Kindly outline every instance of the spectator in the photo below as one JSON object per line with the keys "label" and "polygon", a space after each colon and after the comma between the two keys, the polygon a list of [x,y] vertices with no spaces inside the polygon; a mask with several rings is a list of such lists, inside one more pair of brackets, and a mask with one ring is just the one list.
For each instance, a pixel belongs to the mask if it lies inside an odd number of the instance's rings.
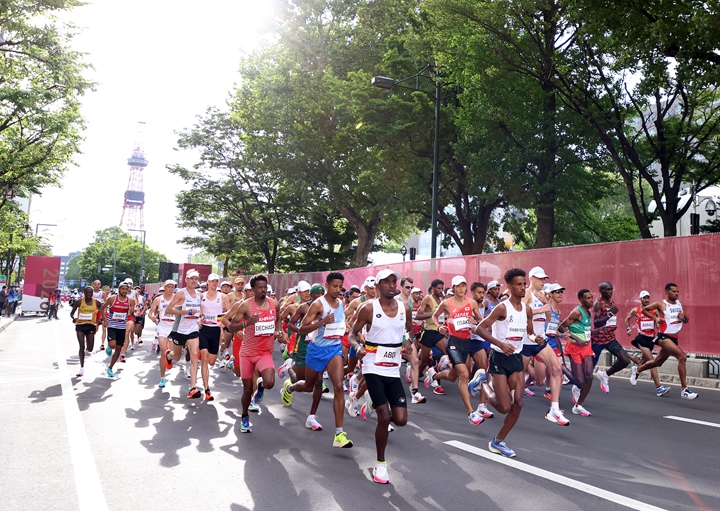
{"label": "spectator", "polygon": [[0,290],[0,314],[1,316],[4,310],[5,304],[5,303],[7,299],[6,286],[2,286]]}
{"label": "spectator", "polygon": [[58,306],[59,290],[55,290],[50,296],[48,300],[48,320],[53,318],[58,319],[57,314],[58,310]]}
{"label": "spectator", "polygon": [[8,317],[14,315],[18,304],[19,296],[19,289],[15,286],[11,286],[7,299],[8,303],[8,308],[7,313]]}

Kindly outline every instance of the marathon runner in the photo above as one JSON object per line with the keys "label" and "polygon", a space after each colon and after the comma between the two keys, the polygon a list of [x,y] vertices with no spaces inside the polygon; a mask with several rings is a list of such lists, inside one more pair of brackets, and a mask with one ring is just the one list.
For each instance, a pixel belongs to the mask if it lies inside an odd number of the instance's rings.
{"label": "marathon runner", "polygon": [[[632,329],[629,322],[634,318],[637,335],[630,343],[642,352],[642,356],[640,364],[653,360],[652,350],[653,352],[656,334],[655,319],[654,321],[655,313],[650,311],[648,314],[643,313],[643,308],[649,306],[650,302],[650,293],[644,290],[640,292],[639,298],[642,304],[630,310],[625,320],[627,331],[627,335],[631,337]],[[659,379],[657,368],[654,367],[650,369],[651,377],[656,387],[656,395],[660,397],[669,392],[670,388],[661,385]],[[631,376],[636,374],[636,367],[633,366]],[[631,382],[637,382],[636,376]]]}
{"label": "marathon runner", "polygon": [[445,347],[446,345],[445,336],[439,331],[439,327],[433,322],[432,318],[443,299],[444,282],[439,279],[434,279],[429,290],[428,295],[424,297],[418,310],[415,319],[424,321],[423,329],[421,334],[420,341],[421,348],[419,372],[427,370],[426,377],[424,380],[425,389],[429,387],[432,382],[433,393],[440,395],[445,395],[445,390],[442,388],[437,380],[433,379],[434,371],[432,367],[434,363],[432,355],[432,349],[437,347],[441,352],[446,353]]}
{"label": "marathon runner", "polygon": [[[523,301],[526,291],[526,273],[523,269],[513,268],[505,273],[504,278],[508,286],[510,297],[496,306],[490,314],[474,329],[475,333],[493,345],[489,363],[489,372],[492,378],[492,387],[485,382],[483,384],[490,403],[498,412],[506,415],[503,425],[498,434],[490,441],[488,446],[490,451],[506,457],[515,457],[516,453],[506,445],[505,439],[518,420],[523,405],[524,369],[522,353],[524,338],[529,336],[534,342],[534,335],[531,309]],[[487,331],[492,326],[492,335]]]}
{"label": "marathon runner", "polygon": [[[97,325],[98,311],[102,308],[102,303],[93,297],[93,287],[88,286],[84,288],[84,295],[82,299],[75,301],[70,314],[74,324],[79,345],[79,352],[80,368],[76,375],[81,378],[84,374],[84,370],[85,350],[92,353]],[[75,312],[79,310],[78,317],[75,317]]]}
{"label": "marathon runner", "polygon": [[577,295],[581,304],[574,308],[565,320],[561,323],[560,327],[568,329],[569,333],[568,341],[565,347],[565,352],[570,359],[574,382],[572,390],[574,405],[572,409],[573,414],[589,417],[591,413],[584,408],[584,402],[591,388],[593,380],[593,349],[590,343],[591,333],[591,326],[590,311],[593,304],[593,295],[588,289],[581,289]]}
{"label": "marathon runner", "polygon": [[122,282],[118,288],[118,294],[110,297],[102,305],[100,311],[107,334],[108,345],[105,349],[107,356],[112,355],[110,363],[106,368],[107,375],[112,378],[115,376],[113,369],[114,366],[120,356],[121,351],[127,340],[127,328],[128,318],[135,305],[134,300],[127,295],[130,289],[130,284],[126,282]]}
{"label": "marathon runner", "polygon": [[[374,482],[385,484],[390,483],[385,456],[389,428],[391,420],[396,426],[404,426],[407,422],[407,405],[405,393],[400,376],[401,354],[404,332],[412,330],[411,312],[409,306],[396,299],[397,281],[402,275],[390,270],[382,270],[375,276],[375,282],[379,295],[378,299],[362,306],[350,334],[350,339],[359,359],[363,361],[363,369],[373,408],[377,414],[378,422],[375,432],[377,458],[373,471]],[[367,332],[364,345],[359,342],[357,337],[363,328]]]}
{"label": "marathon runner", "polygon": [[[174,296],[175,280],[169,279],[165,281],[163,288],[163,294],[157,296],[153,301],[147,316],[157,325],[156,328],[160,349],[160,353],[164,354],[171,348],[169,336],[175,321],[174,317],[166,314],[167,308]],[[161,378],[158,386],[161,388],[165,387],[167,382],[166,375],[166,365],[162,358],[159,362],[160,374]]]}
{"label": "marathon runner", "polygon": [[500,292],[500,283],[495,280],[488,282],[485,297],[483,304],[487,315],[489,315],[492,311],[500,302],[499,298]]}
{"label": "marathon runner", "polygon": [[604,392],[609,393],[609,377],[627,367],[630,363],[629,355],[617,340],[615,334],[617,327],[617,317],[618,309],[612,300],[614,290],[611,283],[605,281],[598,284],[601,297],[593,306],[594,324],[595,329],[592,334],[592,347],[594,354],[593,363],[594,367],[598,362],[600,354],[605,349],[617,358],[614,364],[606,371],[597,371],[597,377],[601,383],[601,388]]}
{"label": "marathon runner", "polygon": [[[105,293],[101,283],[99,280],[95,280],[92,284],[93,292],[92,297],[96,300],[102,305],[107,297],[106,293]],[[98,310],[95,324],[102,329],[101,342],[99,349],[100,351],[104,350],[104,345],[106,332],[100,315],[100,311]]]}
{"label": "marathon runner", "polygon": [[[418,386],[420,360],[418,354],[418,350],[415,342],[414,329],[410,328],[406,337],[405,344],[403,348],[403,359],[407,360],[406,377],[407,382],[411,384],[410,389],[412,397],[412,403],[417,404],[426,403],[426,399],[419,391],[419,384]],[[414,306],[411,295],[414,285],[413,279],[409,277],[403,277],[400,282],[401,288],[397,298],[412,311]]]}
{"label": "marathon runner", "polygon": [[[479,336],[473,332],[471,335],[470,350],[470,354],[475,366],[474,374],[470,364],[468,370],[475,375],[468,383],[468,391],[473,398],[480,390],[479,404],[476,412],[484,418],[493,418],[494,414],[487,408],[485,391],[481,384],[486,380],[486,370],[488,366],[488,359],[485,344],[490,345]],[[485,310],[483,305],[485,292],[485,284],[478,282],[474,282],[470,288],[472,299],[477,302],[481,316],[485,317]]]}
{"label": "marathon runner", "polygon": [[343,381],[343,367],[341,339],[346,330],[344,306],[341,299],[344,276],[338,272],[330,272],[326,278],[326,293],[312,304],[301,325],[298,333],[305,335],[317,331],[316,336],[307,348],[306,361],[306,379],[291,385],[286,385],[283,390],[283,402],[288,401],[292,392],[313,392],[318,378],[326,369],[333,386],[334,396],[333,409],[335,417],[335,431],[333,447],[350,448],[353,444],[343,429],[343,421],[344,399],[342,387]]}
{"label": "marathon runner", "polygon": [[651,361],[646,362],[637,368],[633,367],[631,377],[631,384],[636,384],[638,374],[645,370],[660,366],[671,356],[676,358],[678,365],[678,373],[681,384],[681,397],[690,400],[696,399],[699,395],[687,387],[686,368],[687,357],[683,350],[678,347],[678,335],[683,325],[687,323],[689,319],[678,299],[679,293],[677,283],[668,283],[665,287],[666,299],[643,307],[642,312],[648,315],[653,311],[657,311],[658,315],[653,318],[659,330],[655,342],[660,348],[658,355]]}
{"label": "marathon runner", "polygon": [[199,332],[199,348],[201,363],[201,374],[203,382],[205,400],[211,402],[214,398],[210,390],[209,379],[209,368],[215,364],[220,347],[221,323],[223,315],[229,310],[229,301],[227,296],[218,291],[220,275],[213,273],[208,276],[207,285],[208,289],[202,296],[200,307],[201,317]]}

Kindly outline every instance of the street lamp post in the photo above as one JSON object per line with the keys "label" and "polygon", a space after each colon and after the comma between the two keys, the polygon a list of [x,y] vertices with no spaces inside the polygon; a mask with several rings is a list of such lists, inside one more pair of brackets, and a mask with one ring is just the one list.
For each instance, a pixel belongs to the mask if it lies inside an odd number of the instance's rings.
{"label": "street lamp post", "polygon": [[137,229],[128,229],[129,231],[142,232],[143,236],[143,240],[141,256],[140,273],[139,281],[139,285],[143,285],[144,275],[144,257],[145,247],[146,231]]}
{"label": "street lamp post", "polygon": [[[431,235],[432,239],[431,248],[431,258],[435,259],[437,255],[437,218],[439,186],[439,152],[440,140],[439,136],[440,126],[441,86],[438,72],[431,76],[424,74],[433,67],[428,63],[423,69],[413,76],[397,81],[392,78],[380,76],[376,76],[371,80],[371,84],[376,87],[390,90],[394,87],[406,88],[410,90],[423,92],[433,97],[433,93],[419,87],[419,78],[426,78],[433,82],[435,86],[434,96],[435,108],[434,131],[433,166],[432,202],[431,221]],[[401,84],[415,78],[415,87],[409,87]]]}
{"label": "street lamp post", "polygon": [[403,245],[400,251],[400,252],[403,257],[403,262],[405,262],[405,259],[407,254],[407,250],[406,246]]}

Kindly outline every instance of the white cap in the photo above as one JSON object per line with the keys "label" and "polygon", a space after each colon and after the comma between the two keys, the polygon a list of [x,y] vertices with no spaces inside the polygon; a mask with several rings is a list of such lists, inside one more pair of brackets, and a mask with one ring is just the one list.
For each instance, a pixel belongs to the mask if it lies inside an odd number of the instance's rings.
{"label": "white cap", "polygon": [[123,281],[118,285],[118,289],[123,286],[130,287],[130,285],[127,281]]}
{"label": "white cap", "polygon": [[167,280],[166,280],[163,286],[164,287],[168,285],[176,285],[176,282],[174,280],[170,279],[169,279]]}
{"label": "white cap", "polygon": [[545,283],[542,288],[541,290],[544,294],[548,294],[550,291],[551,284]]}
{"label": "white cap", "polygon": [[530,277],[543,278],[548,278],[548,276],[543,269],[544,268],[538,267],[534,267],[530,270],[529,275]]}
{"label": "white cap", "polygon": [[287,289],[286,294],[291,294],[297,292],[297,287],[291,287]]}
{"label": "white cap", "polygon": [[639,298],[641,299],[646,296],[649,297],[650,295],[650,293],[648,291],[644,290],[640,292]]}
{"label": "white cap", "polygon": [[268,284],[267,288],[267,292],[270,294],[274,294],[273,290],[271,285]]}
{"label": "white cap", "polygon": [[463,283],[467,284],[465,277],[461,275],[458,275],[452,278],[451,284],[453,287]]}
{"label": "white cap", "polygon": [[303,292],[311,290],[311,286],[307,281],[301,280],[294,289],[298,292]]}
{"label": "white cap", "polygon": [[126,278],[123,282],[127,283],[131,285],[132,285],[133,281],[129,276],[128,278]]}
{"label": "white cap", "polygon": [[[389,269],[383,269],[378,272],[374,279],[373,285],[368,287],[374,287],[374,284],[393,275],[394,275],[399,282],[402,278],[402,276],[399,272],[395,272]],[[365,280],[371,279],[373,277],[369,277]]]}
{"label": "white cap", "polygon": [[497,281],[493,280],[488,283],[487,286],[486,290],[488,291],[493,288],[498,287],[500,287],[500,283]]}
{"label": "white cap", "polygon": [[194,269],[191,269],[186,272],[186,278],[197,277],[199,277],[199,273],[198,271]]}
{"label": "white cap", "polygon": [[232,283],[228,281],[225,281],[220,284],[221,288],[223,285],[227,285],[232,286]]}
{"label": "white cap", "polygon": [[423,291],[419,288],[415,287],[413,287],[411,291],[411,294],[418,292],[422,292]]}
{"label": "white cap", "polygon": [[372,276],[370,276],[366,278],[364,282],[363,287],[367,287],[374,288],[375,286],[376,278]]}
{"label": "white cap", "polygon": [[349,291],[355,291],[353,290],[361,291],[361,289],[360,287],[356,285],[352,285],[351,287],[350,285]]}
{"label": "white cap", "polygon": [[244,289],[245,290],[250,290],[251,288],[250,283],[246,283],[248,284],[245,284]]}
{"label": "white cap", "polygon": [[[550,293],[562,290],[563,290],[567,289],[556,283],[552,284],[551,283],[548,287],[547,293]],[[543,290],[545,287],[544,285],[544,287]]]}
{"label": "white cap", "polygon": [[451,288],[447,290],[446,296],[454,296],[454,293]]}
{"label": "white cap", "polygon": [[215,273],[212,273],[208,276],[207,281],[216,280],[220,280],[220,275]]}

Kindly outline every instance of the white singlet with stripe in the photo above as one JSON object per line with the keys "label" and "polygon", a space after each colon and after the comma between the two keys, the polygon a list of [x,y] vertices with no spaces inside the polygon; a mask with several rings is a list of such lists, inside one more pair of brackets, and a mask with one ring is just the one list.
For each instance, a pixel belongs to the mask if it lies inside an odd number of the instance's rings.
{"label": "white singlet with stripe", "polygon": [[219,321],[223,314],[222,309],[222,300],[221,293],[219,292],[214,300],[207,299],[207,293],[202,295],[202,313],[205,317],[202,321],[203,326],[212,327],[220,327],[220,323]]}
{"label": "white singlet with stripe", "polygon": [[168,338],[175,321],[175,316],[164,314],[172,298],[169,300],[165,300],[164,296],[161,296],[159,302],[157,313],[158,320],[159,320],[156,328],[158,336],[161,337]]}
{"label": "white singlet with stripe", "polygon": [[402,345],[406,322],[406,306],[402,301],[398,301],[398,312],[392,319],[385,314],[379,300],[372,300],[372,306],[373,314],[372,323],[366,337],[366,354],[363,360],[363,374],[375,374],[388,377],[400,377],[399,369],[402,362],[400,351]]}
{"label": "white singlet with stripe", "polygon": [[104,303],[103,296],[103,291],[101,290],[97,292],[93,292],[93,298],[97,300],[100,304],[103,304]]}
{"label": "white singlet with stripe", "polygon": [[[535,335],[544,336],[545,334],[546,320],[546,316],[545,312],[540,314],[534,314],[532,320],[533,330]],[[545,304],[538,298],[532,293],[532,301],[530,305],[530,309],[538,309],[542,308]],[[538,345],[532,341],[526,336],[525,337],[524,344],[533,345]]]}
{"label": "white singlet with stripe", "polygon": [[663,300],[665,306],[664,317],[665,321],[660,325],[660,329],[663,334],[677,336],[683,325],[683,323],[679,318],[679,314],[684,311],[680,301],[676,301],[673,305],[666,300]]}
{"label": "white singlet with stripe", "polygon": [[[521,302],[521,311],[516,310],[508,300],[503,300],[497,307],[503,306],[506,310],[505,319],[502,321],[496,321],[492,326],[492,333],[495,338],[502,342],[511,344],[515,349],[514,354],[520,353],[524,342],[527,337],[527,304]],[[502,349],[492,344],[492,347],[495,351],[502,352]]]}
{"label": "white singlet with stripe", "polygon": [[172,331],[176,332],[180,334],[187,335],[198,331],[198,321],[200,313],[201,293],[196,291],[196,296],[192,297],[185,287],[182,290],[185,299],[183,304],[179,306],[176,306],[176,310],[188,310],[193,309],[193,315],[177,315],[173,326]]}

